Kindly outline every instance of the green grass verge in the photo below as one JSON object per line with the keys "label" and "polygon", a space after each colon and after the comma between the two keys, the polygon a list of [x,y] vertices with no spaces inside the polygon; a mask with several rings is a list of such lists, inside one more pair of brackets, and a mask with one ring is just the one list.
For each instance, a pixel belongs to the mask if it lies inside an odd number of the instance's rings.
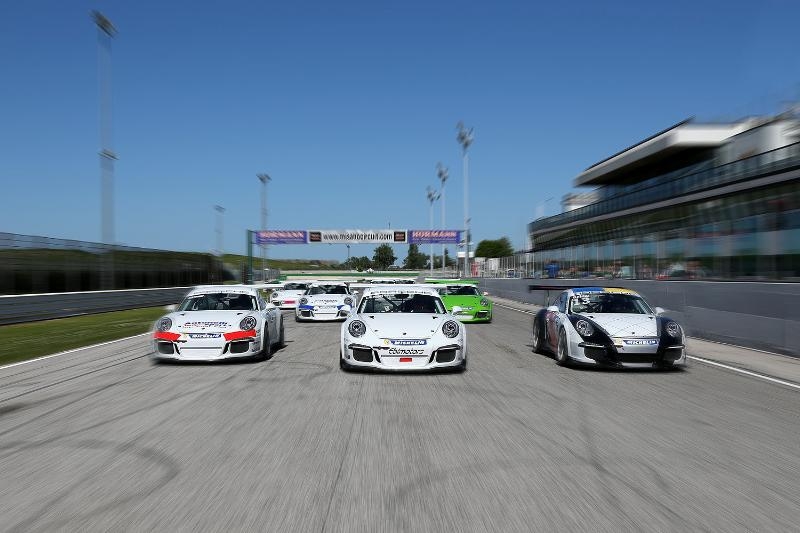
{"label": "green grass verge", "polygon": [[146,308],[89,315],[13,325],[0,326],[0,365],[8,364],[85,346],[135,335],[149,331],[157,319],[167,313],[163,307]]}

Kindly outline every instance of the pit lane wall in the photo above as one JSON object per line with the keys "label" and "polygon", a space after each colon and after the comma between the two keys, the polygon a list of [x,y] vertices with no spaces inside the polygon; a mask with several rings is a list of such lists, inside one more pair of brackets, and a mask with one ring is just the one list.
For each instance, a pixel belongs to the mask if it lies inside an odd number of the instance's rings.
{"label": "pit lane wall", "polygon": [[10,324],[97,313],[173,304],[177,304],[192,287],[174,287],[169,288],[135,289],[111,291],[98,291],[0,296],[0,325]]}
{"label": "pit lane wall", "polygon": [[669,316],[680,322],[689,336],[800,357],[800,283],[713,282],[691,281],[612,280],[527,279],[503,279],[483,278],[480,282],[481,289],[499,297],[545,306],[559,291],[529,291],[529,285],[624,287],[642,294],[652,306],[660,306],[667,310]]}

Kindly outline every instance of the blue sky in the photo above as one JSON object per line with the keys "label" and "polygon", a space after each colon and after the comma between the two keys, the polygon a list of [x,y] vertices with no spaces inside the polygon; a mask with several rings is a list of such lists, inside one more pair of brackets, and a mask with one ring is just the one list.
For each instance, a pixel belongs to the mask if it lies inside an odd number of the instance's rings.
{"label": "blue sky", "polygon": [[[800,57],[797,53],[798,2],[534,2],[376,1],[210,2],[28,1],[0,6],[0,174],[2,205],[0,231],[95,241],[101,240],[98,143],[97,39],[88,11],[99,8],[120,29],[113,45],[114,147],[119,156],[115,183],[116,241],[130,245],[165,249],[211,251],[216,247],[214,203],[225,206],[224,248],[231,253],[245,252],[245,230],[260,225],[260,188],[256,173],[270,173],[268,226],[275,229],[426,228],[430,225],[425,186],[438,186],[435,164],[440,160],[451,170],[446,192],[447,227],[460,227],[463,215],[461,153],[454,136],[459,119],[476,130],[470,165],[470,210],[475,241],[508,236],[517,247],[523,244],[525,224],[545,208],[553,215],[580,170],[690,115],[702,120],[725,120],[778,111],[786,100],[800,100]],[[345,259],[345,245],[271,246],[270,256]],[[358,245],[351,253],[371,256],[374,245]],[[440,206],[436,203],[436,227],[440,226]]]}

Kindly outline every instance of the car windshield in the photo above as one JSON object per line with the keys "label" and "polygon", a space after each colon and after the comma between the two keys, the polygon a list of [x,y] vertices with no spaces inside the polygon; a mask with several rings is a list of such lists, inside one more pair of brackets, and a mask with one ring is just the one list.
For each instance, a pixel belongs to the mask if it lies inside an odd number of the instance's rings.
{"label": "car windshield", "polygon": [[249,311],[256,310],[257,306],[255,297],[250,295],[237,293],[204,293],[189,296],[181,303],[177,310],[182,311],[230,310],[238,310]]}
{"label": "car windshield", "polygon": [[283,290],[307,290],[308,288],[308,284],[304,283],[288,283],[284,285]]}
{"label": "car windshield", "polygon": [[359,313],[418,313],[439,314],[446,313],[440,298],[432,295],[422,294],[411,295],[406,293],[397,293],[395,294],[380,294],[368,295],[363,298],[359,307]]}
{"label": "car windshield", "polygon": [[637,314],[654,314],[652,310],[646,302],[639,295],[625,294],[591,293],[593,294],[583,294],[572,297],[570,301],[570,313],[614,313]]}
{"label": "car windshield", "polygon": [[319,285],[311,287],[306,291],[306,295],[336,294],[349,294],[346,286],[342,285]]}
{"label": "car windshield", "polygon": [[442,295],[451,296],[481,296],[476,287],[472,286],[448,286],[439,289],[439,293]]}

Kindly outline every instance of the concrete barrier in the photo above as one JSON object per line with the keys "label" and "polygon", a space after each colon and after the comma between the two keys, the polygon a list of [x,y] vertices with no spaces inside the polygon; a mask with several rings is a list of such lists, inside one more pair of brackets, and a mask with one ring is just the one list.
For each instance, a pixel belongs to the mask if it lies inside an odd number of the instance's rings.
{"label": "concrete barrier", "polygon": [[99,291],[0,296],[0,325],[10,324],[105,312],[172,304],[179,303],[191,287],[174,287],[172,288],[137,289],[111,291]]}
{"label": "concrete barrier", "polygon": [[624,287],[642,294],[652,306],[660,306],[667,310],[668,314],[683,325],[689,336],[796,356],[800,356],[800,307],[797,303],[800,298],[800,283],[716,282],[690,281],[608,280],[532,279],[504,279],[482,278],[480,284],[481,289],[497,296],[523,302],[546,306],[559,291],[529,290],[530,285]]}

